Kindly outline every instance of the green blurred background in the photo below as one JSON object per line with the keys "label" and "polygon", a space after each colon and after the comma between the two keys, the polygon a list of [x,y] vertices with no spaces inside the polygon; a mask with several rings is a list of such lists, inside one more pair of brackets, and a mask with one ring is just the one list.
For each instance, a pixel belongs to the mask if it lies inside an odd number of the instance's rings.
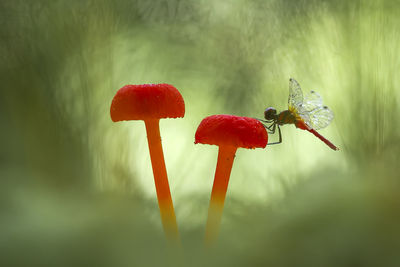
{"label": "green blurred background", "polygon": [[[397,76],[400,70],[400,2],[396,0],[336,1],[243,0],[223,1],[201,0],[123,0],[119,1],[1,0],[0,5],[0,122],[0,266],[177,266],[400,266],[400,229],[399,160],[400,144],[399,113],[400,90]],[[217,146],[194,145],[194,132],[204,116],[222,113],[261,118],[266,107],[275,106],[279,111],[287,107],[288,81],[290,77],[297,79],[304,91],[317,90],[335,114],[334,122],[320,133],[342,149],[336,153],[313,136],[292,126],[283,126],[283,144],[255,150],[238,149],[232,172],[218,244],[206,252],[203,247],[204,229],[217,155]],[[179,89],[185,100],[186,114],[183,119],[161,120],[161,132],[172,195],[183,245],[180,254],[170,250],[162,232],[143,121],[112,123],[109,114],[110,103],[117,90],[124,84],[170,83]]]}

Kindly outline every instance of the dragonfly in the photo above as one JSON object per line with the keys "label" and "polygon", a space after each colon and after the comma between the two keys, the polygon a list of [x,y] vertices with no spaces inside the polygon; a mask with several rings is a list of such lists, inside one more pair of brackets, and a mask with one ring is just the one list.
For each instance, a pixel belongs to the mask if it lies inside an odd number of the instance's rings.
{"label": "dragonfly", "polygon": [[294,79],[290,77],[289,84],[289,88],[288,109],[283,111],[278,114],[276,109],[272,107],[266,108],[264,112],[264,120],[260,120],[270,134],[274,134],[277,128],[279,135],[279,142],[269,143],[269,145],[282,143],[282,136],[280,126],[288,124],[294,124],[296,128],[308,131],[317,137],[332,149],[335,150],[340,150],[335,145],[321,135],[316,131],[324,128],[330,124],[334,117],[333,112],[328,107],[323,104],[322,98],[316,91],[309,91],[303,98],[303,92],[298,82]]}

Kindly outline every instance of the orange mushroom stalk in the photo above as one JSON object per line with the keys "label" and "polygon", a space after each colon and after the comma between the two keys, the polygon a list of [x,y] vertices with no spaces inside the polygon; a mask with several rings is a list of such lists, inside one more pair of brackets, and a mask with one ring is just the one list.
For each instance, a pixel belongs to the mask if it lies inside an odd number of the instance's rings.
{"label": "orange mushroom stalk", "polygon": [[180,93],[174,86],[167,84],[145,84],[143,85],[127,85],[118,90],[112,101],[110,113],[112,121],[116,122],[127,120],[143,120],[146,128],[148,143],[153,172],[156,190],[163,228],[169,240],[178,241],[179,237],[175,214],[168,181],[163,152],[159,128],[159,120],[162,118],[174,118],[183,117],[185,112],[185,107],[183,99]]}
{"label": "orange mushroom stalk", "polygon": [[259,148],[265,148],[268,142],[268,135],[263,125],[257,119],[246,117],[242,117],[230,115],[213,115],[203,119],[198,128],[195,135],[195,143],[209,144],[219,146],[218,158],[213,186],[211,196],[206,227],[205,241],[208,246],[216,241],[218,234],[227,190],[231,171],[237,148],[241,147],[250,149]]}

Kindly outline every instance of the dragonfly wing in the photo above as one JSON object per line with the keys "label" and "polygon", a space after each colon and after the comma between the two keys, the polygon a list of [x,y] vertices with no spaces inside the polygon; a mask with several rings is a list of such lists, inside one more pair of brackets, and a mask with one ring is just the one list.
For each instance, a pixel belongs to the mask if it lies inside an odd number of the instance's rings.
{"label": "dragonfly wing", "polygon": [[323,103],[322,97],[316,92],[314,91],[310,91],[305,95],[304,100],[302,106],[306,111],[311,112],[324,106]]}
{"label": "dragonfly wing", "polygon": [[291,78],[290,77],[289,84],[289,94],[288,103],[289,109],[292,108],[296,109],[296,110],[302,105],[303,101],[303,94],[301,88],[299,84],[295,79]]}
{"label": "dragonfly wing", "polygon": [[297,110],[297,112],[298,114],[307,125],[312,128],[312,123],[309,112],[305,109],[304,108],[302,105],[300,105]]}
{"label": "dragonfly wing", "polygon": [[311,125],[313,129],[318,130],[324,128],[329,125],[332,120],[333,120],[334,116],[333,112],[326,106],[322,106],[308,113],[310,119]]}
{"label": "dragonfly wing", "polygon": [[302,105],[303,110],[302,111],[301,116],[308,115],[309,124],[312,128],[316,130],[324,128],[331,122],[334,116],[332,111],[326,106],[323,103],[322,97],[314,91],[309,91],[304,98],[304,101]]}

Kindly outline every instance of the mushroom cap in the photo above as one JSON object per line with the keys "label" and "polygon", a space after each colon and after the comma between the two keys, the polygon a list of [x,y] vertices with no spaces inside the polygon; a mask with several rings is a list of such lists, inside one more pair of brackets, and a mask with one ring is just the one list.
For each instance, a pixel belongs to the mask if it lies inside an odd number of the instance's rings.
{"label": "mushroom cap", "polygon": [[174,86],[167,84],[145,84],[141,85],[127,85],[119,89],[112,101],[110,112],[112,121],[116,122],[126,120],[139,120],[183,117],[185,113],[185,106],[184,101],[180,93]]}
{"label": "mushroom cap", "polygon": [[195,134],[195,143],[207,144],[221,146],[230,146],[248,148],[265,148],[268,142],[268,135],[266,130],[262,123],[258,120],[253,118],[230,115],[213,115],[207,117],[202,120]]}

